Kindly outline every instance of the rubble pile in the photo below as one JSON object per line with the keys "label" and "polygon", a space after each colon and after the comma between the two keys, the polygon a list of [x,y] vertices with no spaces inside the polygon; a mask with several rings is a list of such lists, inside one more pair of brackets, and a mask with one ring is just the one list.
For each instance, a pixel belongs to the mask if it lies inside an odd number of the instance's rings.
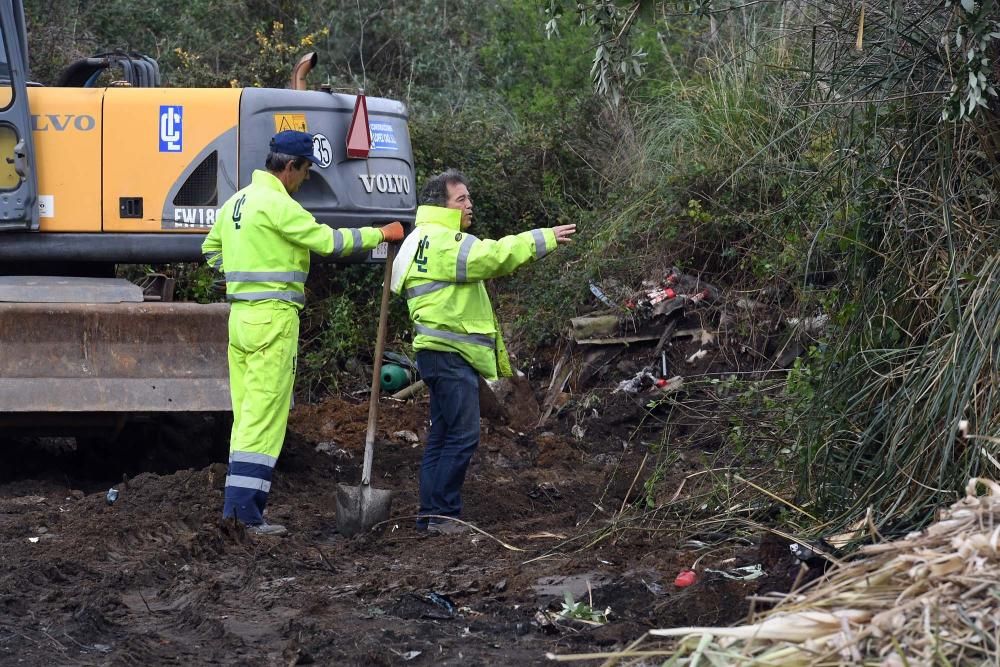
{"label": "rubble pile", "polygon": [[[630,288],[613,281],[590,285],[590,290],[602,308],[570,320],[569,334],[575,353],[583,354],[584,360],[576,375],[577,390],[599,378],[614,388],[612,393],[672,392],[682,387],[682,377],[712,368],[715,372],[775,370],[787,369],[821,337],[830,322],[826,314],[808,317],[787,317],[768,299],[753,300],[744,294],[729,294],[697,277],[672,268],[657,277],[645,280],[638,288]],[[624,346],[640,349],[647,362],[627,375],[619,367],[619,376],[612,381],[605,377],[608,359]],[[719,350],[727,344],[735,351],[719,364]],[[682,356],[677,355],[680,349],[687,350]],[[643,345],[652,346],[648,353]]]}

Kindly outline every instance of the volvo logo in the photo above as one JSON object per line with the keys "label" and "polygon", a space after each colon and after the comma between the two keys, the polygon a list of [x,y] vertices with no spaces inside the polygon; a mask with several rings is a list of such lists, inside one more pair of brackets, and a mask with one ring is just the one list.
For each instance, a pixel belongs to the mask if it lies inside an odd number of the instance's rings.
{"label": "volvo logo", "polygon": [[50,114],[40,115],[36,114],[31,116],[32,128],[34,132],[54,131],[62,132],[68,129],[73,129],[79,131],[86,132],[94,129],[96,125],[95,117],[89,115],[61,114]]}
{"label": "volvo logo", "polygon": [[411,185],[408,175],[392,174],[361,174],[359,177],[367,193],[370,194],[376,190],[381,193],[394,194],[409,194],[411,190]]}

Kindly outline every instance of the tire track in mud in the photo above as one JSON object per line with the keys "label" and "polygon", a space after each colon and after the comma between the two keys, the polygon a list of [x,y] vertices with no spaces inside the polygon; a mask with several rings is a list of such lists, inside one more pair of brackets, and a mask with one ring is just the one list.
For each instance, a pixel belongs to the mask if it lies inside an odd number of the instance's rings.
{"label": "tire track in mud", "polygon": [[[122,485],[120,500],[113,505],[102,504],[96,494],[77,504],[71,512],[53,513],[55,499],[47,499],[16,523],[22,527],[59,523],[58,529],[33,545],[41,556],[52,548],[62,555],[37,568],[25,557],[4,558],[0,582],[0,627],[18,629],[5,634],[0,648],[19,657],[36,656],[41,664],[50,664],[52,650],[59,655],[59,664],[109,664],[107,652],[114,651],[110,664],[156,664],[178,660],[197,664],[207,659],[228,663],[253,664],[260,652],[248,650],[241,632],[231,632],[216,606],[227,604],[212,565],[232,556],[231,552],[246,552],[249,545],[245,534],[219,522],[215,513],[198,506],[176,507],[172,499],[189,492],[209,490],[212,470],[194,472],[182,471],[169,479],[145,474]],[[49,638],[51,628],[59,628],[63,641]],[[171,518],[147,520],[168,511],[177,514]],[[74,557],[88,562],[84,568]]]}
{"label": "tire track in mud", "polygon": [[[151,544],[160,551],[155,559],[143,561],[144,580],[158,585],[131,587],[124,591],[122,598],[128,609],[127,626],[138,631],[140,637],[129,637],[124,650],[141,653],[143,659],[177,659],[179,655],[187,655],[195,661],[213,660],[225,664],[273,664],[273,647],[285,644],[272,623],[280,610],[274,606],[275,596],[269,591],[275,584],[261,579],[258,563],[261,553],[242,529],[229,522],[218,521],[215,512],[206,511],[181,520],[163,521],[150,528],[120,532],[118,546],[126,552],[148,553]],[[267,620],[254,619],[254,611],[267,608]],[[146,641],[147,634],[156,640],[153,645]],[[131,567],[139,567],[140,561],[131,561]],[[285,614],[290,618],[295,610]]]}

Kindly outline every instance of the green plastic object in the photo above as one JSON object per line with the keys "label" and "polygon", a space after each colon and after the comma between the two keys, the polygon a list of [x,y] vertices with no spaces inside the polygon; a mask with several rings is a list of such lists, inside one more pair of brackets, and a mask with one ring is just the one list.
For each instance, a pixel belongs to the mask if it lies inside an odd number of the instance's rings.
{"label": "green plastic object", "polygon": [[380,378],[380,385],[383,392],[395,392],[407,386],[411,383],[411,377],[408,370],[396,364],[386,364],[382,366]]}

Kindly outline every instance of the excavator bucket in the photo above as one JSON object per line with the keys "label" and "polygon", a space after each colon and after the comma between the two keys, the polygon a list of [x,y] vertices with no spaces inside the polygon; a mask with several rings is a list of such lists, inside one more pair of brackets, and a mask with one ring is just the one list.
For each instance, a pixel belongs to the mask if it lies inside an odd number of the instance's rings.
{"label": "excavator bucket", "polygon": [[0,303],[0,413],[89,412],[164,412],[227,411],[231,409],[227,365],[227,333],[228,305],[142,301],[127,303]]}

